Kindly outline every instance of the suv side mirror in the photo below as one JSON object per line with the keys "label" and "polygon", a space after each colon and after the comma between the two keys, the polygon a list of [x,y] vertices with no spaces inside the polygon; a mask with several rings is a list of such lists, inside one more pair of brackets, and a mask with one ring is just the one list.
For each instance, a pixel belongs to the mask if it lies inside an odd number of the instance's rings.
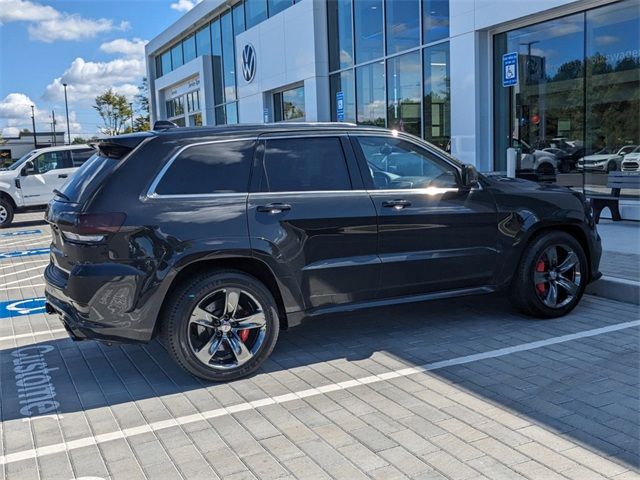
{"label": "suv side mirror", "polygon": [[32,161],[28,161],[22,169],[21,171],[21,175],[24,176],[31,175],[36,173],[35,168],[35,167]]}
{"label": "suv side mirror", "polygon": [[463,187],[467,188],[471,188],[477,185],[479,181],[479,175],[474,165],[464,164],[462,170],[462,179]]}

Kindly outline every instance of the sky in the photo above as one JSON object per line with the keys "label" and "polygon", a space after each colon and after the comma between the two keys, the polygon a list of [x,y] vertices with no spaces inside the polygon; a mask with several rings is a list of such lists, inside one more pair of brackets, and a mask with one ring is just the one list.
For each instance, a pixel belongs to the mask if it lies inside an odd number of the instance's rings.
{"label": "sky", "polygon": [[30,105],[35,105],[36,131],[51,131],[51,110],[55,111],[58,131],[66,129],[66,124],[63,83],[67,84],[71,136],[91,136],[99,133],[101,119],[92,107],[95,97],[111,87],[132,101],[145,74],[144,45],[201,0],[51,0],[47,1],[23,0],[0,0],[0,131],[4,137],[15,135],[22,128],[32,129]]}

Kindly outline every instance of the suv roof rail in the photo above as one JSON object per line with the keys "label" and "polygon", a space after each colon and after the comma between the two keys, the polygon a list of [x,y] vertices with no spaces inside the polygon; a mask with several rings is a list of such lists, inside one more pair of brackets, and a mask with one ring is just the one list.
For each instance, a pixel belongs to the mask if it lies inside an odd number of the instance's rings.
{"label": "suv roof rail", "polygon": [[174,128],[179,128],[179,126],[173,122],[166,120],[159,120],[154,123],[153,130],[157,131],[161,131]]}

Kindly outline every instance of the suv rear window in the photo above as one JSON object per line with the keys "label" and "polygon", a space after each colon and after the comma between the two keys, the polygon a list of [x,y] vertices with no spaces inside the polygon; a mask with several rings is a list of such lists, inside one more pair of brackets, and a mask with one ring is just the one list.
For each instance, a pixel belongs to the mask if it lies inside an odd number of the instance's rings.
{"label": "suv rear window", "polygon": [[352,187],[340,139],[336,137],[296,138],[267,140],[264,158],[264,177],[262,183],[262,190],[272,192],[323,191],[350,190]]}
{"label": "suv rear window", "polygon": [[112,170],[117,165],[118,160],[112,159],[96,153],[86,161],[60,190],[65,197],[57,196],[58,201],[69,201],[75,203],[81,203],[91,195],[108,176]]}
{"label": "suv rear window", "polygon": [[190,146],[181,153],[174,160],[162,177],[154,192],[161,195],[180,195],[248,192],[249,177],[255,142],[251,140],[232,141]]}

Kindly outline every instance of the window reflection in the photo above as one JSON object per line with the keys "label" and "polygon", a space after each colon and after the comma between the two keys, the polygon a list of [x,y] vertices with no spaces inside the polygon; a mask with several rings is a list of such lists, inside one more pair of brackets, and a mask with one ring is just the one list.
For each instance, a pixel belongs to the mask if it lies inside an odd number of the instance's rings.
{"label": "window reflection", "polygon": [[399,1],[386,1],[386,34],[387,54],[399,52],[418,46],[420,42],[419,13],[419,0],[403,0]]}
{"label": "window reflection", "polygon": [[421,81],[422,73],[420,69],[420,57],[419,52],[413,52],[392,58],[387,61],[388,122],[388,127],[419,136],[421,135]]}
{"label": "window reflection", "polygon": [[424,44],[429,43],[449,37],[449,0],[423,0],[423,32]]}
{"label": "window reflection", "polygon": [[328,0],[327,9],[329,32],[329,63],[330,71],[336,70],[353,65],[352,16],[352,0]]}
{"label": "window reflection", "polygon": [[449,44],[445,43],[424,49],[424,99],[423,103],[424,119],[424,138],[443,149],[450,151],[449,141],[450,137],[450,92],[449,69]]}
{"label": "window reflection", "polygon": [[338,92],[342,92],[344,117],[343,121],[348,122],[356,122],[355,102],[354,79],[354,75],[353,70],[347,70],[343,72],[331,75],[330,78],[331,104],[331,121],[338,121],[337,114],[337,100],[336,96]]}
{"label": "window reflection", "polygon": [[360,63],[382,57],[384,55],[383,32],[383,4],[382,0],[359,0],[354,3],[355,25],[355,40],[356,62]]}
{"label": "window reflection", "polygon": [[356,69],[357,114],[357,123],[380,126],[385,126],[385,73],[384,62],[376,62]]}

